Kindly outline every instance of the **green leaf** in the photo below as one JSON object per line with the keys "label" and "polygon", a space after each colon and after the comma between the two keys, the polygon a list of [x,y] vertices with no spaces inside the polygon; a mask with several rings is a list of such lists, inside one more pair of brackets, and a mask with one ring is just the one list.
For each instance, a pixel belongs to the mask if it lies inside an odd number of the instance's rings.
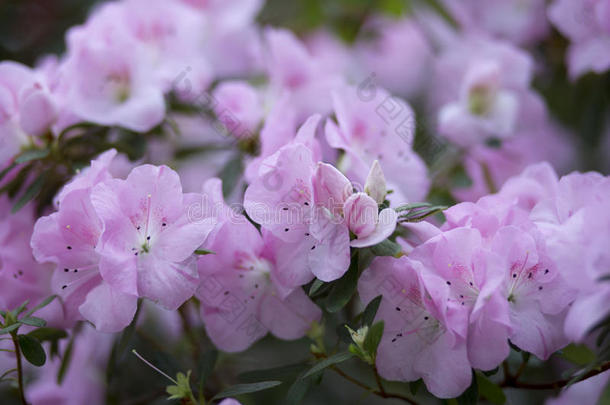
{"label": "green leaf", "polygon": [[423,384],[423,380],[422,379],[418,379],[418,380],[410,382],[409,385],[409,389],[412,395],[415,396],[416,396],[419,389]]}
{"label": "green leaf", "polygon": [[29,300],[24,301],[21,305],[11,312],[12,313],[14,317],[16,317],[23,312],[26,308],[29,302]]}
{"label": "green leaf", "polygon": [[382,337],[384,329],[384,323],[385,322],[381,321],[374,324],[370,327],[366,336],[363,344],[363,348],[370,354],[374,357],[376,355],[377,349]]}
{"label": "green leaf", "polygon": [[186,375],[180,372],[177,373],[176,380],[176,385],[171,385],[166,387],[166,392],[171,396],[167,399],[188,399],[192,394],[190,383],[190,379],[191,371],[189,370]]}
{"label": "green leaf", "polygon": [[12,164],[8,166],[1,171],[0,172],[0,180],[2,180],[16,165],[16,163],[12,163]]}
{"label": "green leaf", "polygon": [[45,299],[40,303],[30,310],[25,313],[23,317],[28,317],[40,309],[44,308],[45,307],[53,301],[57,296],[58,295],[51,295]]}
{"label": "green leaf", "polygon": [[376,256],[373,252],[371,248],[362,248],[357,250],[358,270],[360,275],[364,270],[368,268]]}
{"label": "green leaf", "polygon": [[482,373],[486,376],[490,376],[494,375],[499,371],[499,367],[494,368],[496,369],[486,371],[482,371]]}
{"label": "green leaf", "polygon": [[218,174],[218,176],[222,181],[222,185],[223,195],[225,198],[230,195],[233,190],[237,184],[243,172],[243,160],[241,154],[237,153],[231,160],[229,160],[226,164],[221,170]]}
{"label": "green leaf", "polygon": [[503,405],[506,401],[506,397],[502,389],[497,385],[492,382],[481,373],[476,373],[476,379],[478,386],[478,390],[479,396],[483,397],[493,404],[499,405]]}
{"label": "green leaf", "polygon": [[19,319],[18,323],[19,322],[26,325],[37,327],[42,327],[46,326],[46,322],[44,319],[36,317],[25,317],[20,319]]}
{"label": "green leaf", "polygon": [[49,155],[49,149],[32,149],[34,150],[29,150],[22,153],[15,159],[15,162],[19,164],[35,160],[43,159]]}
{"label": "green leaf", "polygon": [[24,206],[33,199],[39,194],[44,184],[46,177],[47,172],[43,172],[29,186],[23,194],[12,207],[11,213],[14,214],[20,210]]}
{"label": "green leaf", "polygon": [[419,3],[425,7],[429,7],[437,14],[445,20],[451,27],[456,29],[459,28],[459,25],[453,17],[450,12],[447,11],[443,5],[439,0],[419,0]]}
{"label": "green leaf", "polygon": [[300,403],[304,398],[307,393],[314,385],[316,381],[316,377],[314,376],[306,378],[302,378],[302,375],[294,381],[294,382],[290,387],[286,395],[286,405],[296,405]]}
{"label": "green leaf", "polygon": [[57,377],[57,385],[61,385],[68,369],[70,364],[73,351],[75,337],[77,336],[75,332],[71,337],[65,350],[62,359],[58,372]]}
{"label": "green leaf", "polygon": [[40,342],[51,341],[56,341],[67,337],[69,335],[63,330],[54,328],[46,327],[40,327],[28,333],[27,335],[40,341]]}
{"label": "green leaf", "polygon": [[442,205],[434,205],[432,206],[426,207],[412,210],[407,213],[399,215],[398,222],[420,222],[429,217],[443,211],[449,207]]}
{"label": "green leaf", "polygon": [[258,370],[249,371],[239,375],[239,379],[244,382],[250,383],[268,380],[275,380],[284,381],[294,379],[297,375],[301,373],[308,367],[306,363],[299,363],[283,366]]}
{"label": "green leaf", "polygon": [[571,344],[563,348],[561,352],[561,356],[566,360],[572,363],[577,365],[584,366],[595,361],[596,357],[594,353],[586,346],[583,344]]}
{"label": "green leaf", "polygon": [[311,297],[315,296],[318,291],[325,283],[322,281],[316,278],[313,282],[309,290],[308,295]]}
{"label": "green leaf", "polygon": [[24,357],[30,363],[35,366],[39,367],[45,364],[46,360],[46,355],[42,346],[39,341],[27,335],[18,335],[18,342]]}
{"label": "green leaf", "polygon": [[17,372],[17,370],[15,367],[4,372],[0,375],[0,382],[2,382],[10,373]]}
{"label": "green leaf", "polygon": [[396,213],[397,212],[406,211],[410,211],[410,210],[419,208],[430,207],[432,206],[432,204],[427,202],[421,202],[419,203],[411,203],[402,205],[395,208]]}
{"label": "green leaf", "polygon": [[15,323],[15,324],[10,325],[2,329],[0,329],[0,335],[6,334],[11,332],[17,329],[21,326],[19,323]]}
{"label": "green leaf", "polygon": [[304,374],[302,378],[306,378],[323,370],[328,367],[345,361],[353,357],[353,353],[349,352],[341,352],[328,357],[321,361],[317,363],[308,371]]}
{"label": "green leaf", "polygon": [[474,369],[472,372],[472,380],[471,384],[467,390],[458,397],[457,396],[457,401],[458,405],[476,405],[478,402],[478,397],[479,393],[476,375],[475,376]]}
{"label": "green leaf", "polygon": [[362,325],[370,326],[373,322],[377,312],[383,295],[379,295],[369,302],[363,312],[362,319]]}
{"label": "green leaf", "polygon": [[205,352],[201,355],[197,371],[201,385],[205,384],[205,382],[212,373],[215,367],[217,361],[218,355],[218,351],[214,349],[210,349]]}
{"label": "green leaf", "polygon": [[402,247],[397,243],[386,239],[378,244],[371,247],[372,253],[377,256],[396,256],[402,251]]}
{"label": "green leaf", "polygon": [[212,401],[219,399],[241,395],[260,391],[269,389],[277,386],[283,383],[280,381],[265,381],[261,382],[246,384],[237,384],[230,387],[226,389],[214,396],[211,400]]}
{"label": "green leaf", "polygon": [[194,254],[199,255],[205,255],[214,254],[214,252],[206,250],[200,249],[194,251]]}
{"label": "green leaf", "polygon": [[325,304],[327,311],[333,313],[338,311],[344,307],[350,300],[356,291],[359,274],[358,267],[358,260],[354,260],[352,255],[352,263],[344,276],[337,281],[333,283],[333,287],[326,300]]}

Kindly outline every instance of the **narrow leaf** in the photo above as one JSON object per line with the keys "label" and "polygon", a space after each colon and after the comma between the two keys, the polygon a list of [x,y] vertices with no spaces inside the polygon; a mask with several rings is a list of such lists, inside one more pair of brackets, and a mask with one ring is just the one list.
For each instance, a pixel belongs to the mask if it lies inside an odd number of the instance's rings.
{"label": "narrow leaf", "polygon": [[55,341],[68,337],[66,331],[59,329],[52,328],[46,327],[42,327],[29,332],[27,335],[36,339],[41,342],[50,341]]}
{"label": "narrow leaf", "polygon": [[15,213],[17,212],[30,201],[36,197],[40,192],[44,184],[46,176],[46,173],[42,172],[36,179],[26,190],[23,195],[19,198],[12,208],[11,213]]}
{"label": "narrow leaf", "polygon": [[379,295],[369,302],[363,312],[362,319],[362,325],[370,326],[372,324],[378,310],[382,297],[382,295]]}
{"label": "narrow leaf", "polygon": [[42,159],[48,156],[49,154],[49,150],[47,149],[35,149],[33,150],[29,150],[24,152],[18,156],[15,160],[16,163],[21,164],[19,163],[24,163],[29,161]]}
{"label": "narrow leaf", "polygon": [[218,394],[214,396],[210,402],[219,399],[241,395],[260,391],[269,389],[277,386],[283,383],[280,381],[263,381],[265,382],[260,382],[248,384],[237,384],[230,387],[224,390]]}
{"label": "narrow leaf", "polygon": [[212,373],[215,367],[217,361],[218,355],[218,351],[214,349],[210,349],[201,355],[197,371],[199,377],[200,383],[203,385],[208,378]]}
{"label": "narrow leaf", "polygon": [[377,348],[381,340],[383,334],[384,328],[384,323],[385,322],[381,321],[376,323],[370,327],[366,336],[363,344],[363,348],[369,353],[374,356],[376,354]]}
{"label": "narrow leaf", "polygon": [[29,302],[29,300],[27,300],[23,302],[19,307],[12,311],[11,312],[15,317],[15,318],[25,310]]}
{"label": "narrow leaf", "polygon": [[72,335],[64,352],[60,366],[57,376],[57,385],[61,385],[68,369],[70,364],[73,351],[74,342],[76,333]]}
{"label": "narrow leaf", "polygon": [[0,180],[2,180],[16,165],[16,163],[12,163],[12,164],[8,166],[1,171],[0,172]]}
{"label": "narrow leaf", "polygon": [[19,323],[15,323],[15,324],[10,325],[2,329],[0,329],[0,335],[1,335],[12,332],[13,331],[17,329],[21,326]]}
{"label": "narrow leaf", "polygon": [[30,310],[25,313],[23,317],[28,317],[40,309],[44,308],[45,307],[51,303],[57,296],[58,295],[51,295],[45,299],[40,303]]}
{"label": "narrow leaf", "polygon": [[322,281],[318,279],[315,279],[310,287],[308,295],[311,297],[315,296],[318,291],[325,283]]}
{"label": "narrow leaf", "polygon": [[374,246],[373,245],[371,249],[373,254],[377,256],[395,256],[400,253],[402,249],[400,245],[387,239]]}
{"label": "narrow leaf", "polygon": [[467,390],[458,397],[457,396],[457,401],[458,405],[476,405],[478,402],[478,397],[479,393],[477,381],[474,371],[472,371],[472,380],[471,384]]}
{"label": "narrow leaf", "polygon": [[288,390],[286,397],[286,401],[287,405],[296,405],[302,402],[307,393],[314,385],[316,381],[315,377],[302,378],[302,376],[295,380]]}
{"label": "narrow leaf", "polygon": [[38,327],[43,327],[46,325],[46,321],[44,319],[36,317],[25,317],[20,319],[19,319],[18,323],[19,322],[26,325]]}
{"label": "narrow leaf", "polygon": [[594,353],[586,346],[583,344],[571,344],[563,348],[561,352],[561,356],[566,360],[572,363],[577,365],[584,366],[595,361],[596,357]]}
{"label": "narrow leaf", "polygon": [[356,291],[359,274],[358,267],[358,260],[354,260],[352,255],[352,263],[344,276],[337,281],[333,283],[333,287],[326,300],[325,304],[327,311],[333,313],[338,311],[344,307],[350,300]]}
{"label": "narrow leaf", "polygon": [[349,352],[342,352],[333,355],[315,364],[302,378],[306,378],[323,370],[328,367],[345,361],[353,357],[353,353]]}
{"label": "narrow leaf", "polygon": [[492,382],[488,379],[481,373],[476,373],[476,379],[478,386],[478,392],[480,396],[485,398],[490,402],[497,405],[503,405],[506,401],[506,397],[502,389],[497,385]]}
{"label": "narrow leaf", "polygon": [[307,368],[307,364],[303,363],[297,363],[284,366],[258,370],[249,371],[239,375],[239,380],[249,383],[267,380],[277,380],[284,381],[293,379]]}

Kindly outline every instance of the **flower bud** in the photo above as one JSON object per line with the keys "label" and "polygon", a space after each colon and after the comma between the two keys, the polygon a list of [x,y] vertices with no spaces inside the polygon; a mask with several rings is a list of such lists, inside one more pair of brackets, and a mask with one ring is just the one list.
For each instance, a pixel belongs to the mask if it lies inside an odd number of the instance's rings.
{"label": "flower bud", "polygon": [[378,205],[374,199],[364,193],[360,192],[350,196],[345,203],[343,209],[345,219],[350,231],[354,233],[359,238],[363,238],[369,236],[376,228],[378,221]]}
{"label": "flower bud", "polygon": [[366,182],[364,190],[367,194],[371,197],[379,204],[383,203],[385,199],[386,193],[386,181],[383,172],[379,163],[376,159],[372,165],[369,172]]}

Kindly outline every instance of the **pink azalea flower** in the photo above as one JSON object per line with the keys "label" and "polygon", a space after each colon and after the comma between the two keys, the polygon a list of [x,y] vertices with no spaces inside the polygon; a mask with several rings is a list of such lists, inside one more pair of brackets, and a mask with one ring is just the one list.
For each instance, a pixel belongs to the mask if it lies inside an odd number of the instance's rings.
{"label": "pink azalea flower", "polygon": [[[573,173],[560,179],[555,193],[535,206],[531,213],[531,217],[546,239],[549,255],[556,263],[558,270],[571,286],[578,289],[578,295],[571,307],[566,319],[565,332],[573,340],[581,341],[595,324],[604,318],[608,312],[605,304],[610,296],[610,290],[607,283],[599,280],[607,275],[610,258],[607,247],[610,233],[610,217],[607,210],[607,205],[610,200],[610,179],[597,173]],[[573,252],[581,252],[577,256]]]}
{"label": "pink azalea flower", "polygon": [[429,185],[426,166],[418,155],[411,149],[415,128],[415,121],[411,107],[403,101],[390,95],[379,87],[367,88],[346,87],[333,93],[333,104],[338,123],[331,120],[327,121],[325,127],[326,139],[331,147],[344,150],[346,155],[337,165],[346,174],[348,178],[357,183],[363,184],[374,160],[378,160],[388,183],[388,188],[394,190],[391,199],[398,203],[423,200],[428,191]]}
{"label": "pink azalea flower", "polygon": [[567,54],[567,62],[571,79],[575,79],[589,71],[600,73],[607,71],[610,66],[610,12],[610,0],[585,0],[581,1],[561,0],[556,0],[548,7],[548,16],[551,21],[571,42]]}
{"label": "pink azalea flower", "polygon": [[449,292],[444,280],[437,280],[438,294],[445,294],[444,299],[439,300],[440,305],[435,304],[431,298],[431,293],[422,279],[422,264],[405,257],[399,259],[389,258],[376,258],[370,268],[363,273],[358,284],[359,295],[365,304],[382,293],[383,297],[376,318],[385,322],[384,334],[378,349],[376,363],[382,377],[390,380],[413,381],[422,378],[428,390],[434,395],[441,398],[450,398],[458,396],[471,384],[471,366],[468,359],[466,340],[454,330],[449,308],[442,304],[448,300]]}
{"label": "pink azalea flower", "polygon": [[545,405],[572,405],[578,403],[590,403],[592,404],[602,402],[601,399],[610,378],[610,370],[572,385],[561,391],[557,397],[552,398],[545,400]]}
{"label": "pink azalea flower", "polygon": [[[277,246],[284,245],[286,253],[281,255],[278,261],[287,260],[293,263],[291,270],[284,275],[291,280],[283,282],[292,287],[305,283],[315,276],[324,281],[332,281],[342,276],[350,265],[350,246],[355,247],[371,246],[382,241],[392,234],[396,226],[397,213],[392,209],[377,210],[379,202],[365,193],[354,193],[354,187],[345,176],[332,166],[324,163],[315,164],[311,150],[297,139],[279,150],[260,164],[258,176],[247,189],[244,198],[244,208],[250,217],[275,236]],[[378,163],[374,163],[369,184],[386,184]],[[385,197],[386,190],[381,191],[369,185],[368,190],[377,198]],[[357,237],[350,242],[350,231]]]}
{"label": "pink azalea flower", "polygon": [[553,353],[569,343],[563,332],[563,323],[566,310],[574,297],[573,291],[558,272],[555,262],[546,252],[544,239],[535,232],[528,233],[516,227],[508,226],[500,229],[493,238],[489,249],[502,258],[505,275],[504,294],[509,303],[511,328],[510,341],[518,347],[535,355],[539,358],[545,360]]}
{"label": "pink azalea flower", "polygon": [[198,279],[193,253],[203,242],[214,226],[216,221],[213,217],[193,217],[192,207],[196,206],[201,197],[196,194],[183,194],[178,175],[166,166],[143,165],[133,169],[126,180],[112,179],[96,185],[91,192],[91,202],[101,222],[102,230],[96,250],[100,257],[99,268],[101,276],[109,285],[125,294],[148,298],[169,309],[175,309],[194,294]]}
{"label": "pink azalea flower", "polygon": [[301,284],[315,276],[324,281],[331,281],[341,277],[349,266],[350,257],[349,250],[349,230],[339,221],[334,221],[333,216],[318,210],[315,204],[313,178],[316,166],[310,149],[301,143],[295,142],[283,147],[261,163],[257,177],[246,190],[244,198],[244,207],[249,216],[277,238],[279,243],[285,243],[286,260],[291,260],[295,264],[290,275]]}
{"label": "pink azalea flower", "polygon": [[261,236],[257,229],[242,216],[223,223],[214,237],[203,246],[214,253],[199,257],[198,263],[201,282],[197,295],[202,302],[201,313],[208,334],[216,346],[225,351],[242,351],[269,332],[282,339],[295,339],[303,336],[310,327],[312,322],[320,319],[321,311],[306,295],[301,288],[291,288],[283,285],[279,279],[281,274],[285,269],[281,266],[293,266],[290,262],[280,262],[277,256],[287,253],[284,247],[277,248],[274,243],[276,239],[271,233],[264,231]]}
{"label": "pink azalea flower", "polygon": [[60,83],[57,90],[63,101],[62,109],[66,109],[82,120],[90,121],[103,125],[113,125],[122,126],[135,131],[147,131],[160,123],[165,115],[165,102],[163,98],[163,80],[155,74],[153,55],[126,30],[128,23],[117,28],[116,22],[125,19],[125,5],[121,3],[110,3],[104,7],[88,21],[87,25],[73,28],[67,33],[68,51],[59,69]]}
{"label": "pink azalea flower", "polygon": [[220,402],[219,405],[241,405],[241,403],[235,399],[229,398]]}
{"label": "pink azalea flower", "polygon": [[[427,73],[432,57],[432,49],[422,30],[414,19],[407,18],[396,20],[392,18],[375,18],[365,23],[362,32],[366,34],[357,40],[355,49],[357,60],[362,64],[363,76],[374,74],[374,79],[376,83],[394,93],[407,97],[415,96],[421,91],[426,83]],[[374,32],[373,38],[367,38],[366,33]]]}
{"label": "pink azalea flower", "polygon": [[[550,163],[560,172],[572,170],[575,158],[575,147],[562,129],[550,122],[546,122],[540,126],[517,132],[511,137],[503,141],[499,147],[490,147],[483,145],[478,145],[470,149],[464,159],[464,165],[472,184],[466,187],[455,187],[451,193],[460,201],[475,201],[485,195],[498,189],[511,177],[516,176],[528,167],[540,162],[546,161]],[[485,175],[485,170],[489,171],[489,176]]]}
{"label": "pink azalea flower", "polygon": [[93,323],[98,331],[109,332],[120,331],[130,323],[135,313],[137,305],[137,296],[133,294],[126,294],[112,287],[100,276],[99,265],[99,255],[96,249],[102,230],[102,224],[91,203],[90,190],[86,188],[72,191],[64,196],[58,211],[48,216],[41,217],[36,223],[31,243],[34,255],[40,263],[50,262],[56,264],[52,281],[53,289],[62,299],[67,320],[72,321],[86,319]]}
{"label": "pink azalea flower", "polygon": [[246,82],[240,81],[225,81],[215,88],[213,95],[216,99],[217,103],[214,108],[217,117],[231,135],[237,138],[246,138],[254,136],[256,130],[262,119],[263,113],[261,106],[262,102],[256,89]]}
{"label": "pink azalea flower", "polygon": [[485,248],[481,234],[474,228],[455,228],[432,238],[414,249],[409,256],[410,260],[419,261],[423,266],[422,279],[431,297],[437,305],[447,308],[447,316],[453,324],[455,331],[467,340],[468,358],[472,367],[485,370],[493,369],[507,357],[509,352],[508,338],[511,326],[509,319],[508,303],[501,289],[505,276],[500,260]]}
{"label": "pink azalea flower", "polygon": [[282,29],[266,28],[265,33],[265,38],[268,48],[269,57],[266,67],[270,80],[272,94],[276,94],[276,98],[280,98],[284,93],[288,96],[295,109],[298,118],[302,119],[314,113],[326,114],[332,110],[329,97],[332,90],[343,83],[341,76],[325,70],[322,62],[312,57],[304,45],[289,31]]}
{"label": "pink azalea flower", "polygon": [[275,103],[265,120],[264,124],[260,132],[261,153],[257,157],[248,162],[245,173],[245,177],[249,182],[253,182],[258,175],[261,163],[267,158],[276,153],[281,147],[294,142],[302,143],[312,150],[315,161],[319,160],[321,153],[319,143],[315,137],[320,117],[319,115],[314,115],[310,117],[301,125],[297,132],[297,119],[295,107],[290,103],[288,95],[284,95]]}
{"label": "pink azalea flower", "polygon": [[375,184],[383,187],[383,192],[373,190],[372,186],[368,188],[369,192],[372,190],[377,200],[365,192],[353,192],[353,186],[346,177],[330,164],[318,163],[313,181],[315,206],[319,208],[314,219],[314,229],[324,230],[324,226],[315,223],[321,218],[329,218],[333,222],[343,223],[348,230],[355,235],[355,239],[350,242],[351,247],[362,247],[371,246],[381,242],[392,234],[396,226],[397,214],[392,208],[386,208],[380,211],[378,206],[385,198],[385,184],[383,174],[376,160],[367,179],[367,184]]}
{"label": "pink azalea flower", "polygon": [[490,34],[495,37],[507,40],[521,46],[532,45],[547,36],[550,28],[546,17],[546,0],[492,0],[481,3],[474,0],[467,0],[462,2],[443,1],[458,21],[462,29],[481,34]]}
{"label": "pink azalea flower", "polygon": [[439,132],[453,142],[463,147],[470,147],[491,137],[506,138],[525,125],[531,125],[536,122],[537,117],[527,117],[528,111],[522,107],[531,103],[532,94],[529,88],[533,70],[533,62],[528,54],[508,43],[474,35],[467,35],[457,38],[444,49],[436,61],[435,76],[432,86],[432,102],[439,112]]}
{"label": "pink azalea flower", "polygon": [[[13,203],[5,196],[1,196],[0,201],[0,220],[2,224],[0,231],[0,308],[12,310],[27,300],[34,305],[51,295],[51,270],[49,266],[36,263],[32,254],[29,241],[32,234],[35,219],[33,205],[28,205],[15,214],[10,213]],[[57,307],[53,310],[58,310],[56,314],[48,314],[54,318],[62,318],[61,308]]]}
{"label": "pink azalea flower", "polygon": [[91,161],[90,166],[85,168],[72,178],[60,191],[54,198],[54,206],[58,207],[65,196],[72,191],[77,190],[90,189],[95,185],[103,181],[116,177],[125,177],[133,167],[125,155],[118,155],[114,148],[104,152]]}
{"label": "pink azalea flower", "polygon": [[26,144],[30,136],[39,136],[49,131],[57,116],[57,107],[54,98],[50,93],[44,78],[36,72],[18,62],[7,61],[0,63],[0,164],[4,163],[17,154],[21,146]]}

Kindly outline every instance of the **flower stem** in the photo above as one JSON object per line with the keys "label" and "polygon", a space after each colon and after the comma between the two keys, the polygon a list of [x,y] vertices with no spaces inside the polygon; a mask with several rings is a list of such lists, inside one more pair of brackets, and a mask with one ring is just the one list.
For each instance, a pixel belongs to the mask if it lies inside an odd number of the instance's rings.
{"label": "flower stem", "polygon": [[[364,383],[349,375],[336,366],[332,365],[329,368],[348,381],[371,393],[383,398],[389,398],[400,399],[412,405],[419,405],[416,401],[406,396],[399,394],[387,393],[384,389],[381,384],[381,378],[378,373],[375,366],[373,371],[374,371],[376,380],[380,390],[375,390]],[[318,358],[327,358],[327,355],[319,353],[313,355]]]}
{"label": "flower stem", "polygon": [[[546,383],[534,383],[520,382],[514,378],[507,379],[500,384],[501,387],[508,387],[524,389],[539,390],[549,390],[562,388],[569,384],[574,379],[572,378],[559,380],[554,382]],[[602,373],[610,369],[610,361],[609,361],[602,364],[598,367],[584,374],[577,382],[583,381]]]}
{"label": "flower stem", "polygon": [[14,344],[16,357],[17,369],[18,379],[17,377],[19,395],[22,405],[28,405],[27,401],[26,401],[24,392],[23,375],[23,370],[22,366],[21,353],[19,343],[17,337],[17,332],[12,332],[11,335]]}

